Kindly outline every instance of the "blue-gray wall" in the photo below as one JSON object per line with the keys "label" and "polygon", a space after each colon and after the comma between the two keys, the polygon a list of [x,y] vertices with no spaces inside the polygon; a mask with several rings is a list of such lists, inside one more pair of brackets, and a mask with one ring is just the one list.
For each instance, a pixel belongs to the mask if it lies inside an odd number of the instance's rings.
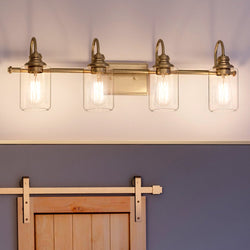
{"label": "blue-gray wall", "polygon": [[[250,250],[250,145],[99,145],[0,145],[1,168],[0,173],[0,187],[16,187],[21,176],[27,175],[31,177],[31,186],[127,186],[131,177],[135,175],[142,175],[144,185],[159,184],[164,186],[164,194],[160,196],[149,196],[147,204],[147,241],[149,250]],[[16,201],[14,196],[0,196],[0,250],[17,250]]]}

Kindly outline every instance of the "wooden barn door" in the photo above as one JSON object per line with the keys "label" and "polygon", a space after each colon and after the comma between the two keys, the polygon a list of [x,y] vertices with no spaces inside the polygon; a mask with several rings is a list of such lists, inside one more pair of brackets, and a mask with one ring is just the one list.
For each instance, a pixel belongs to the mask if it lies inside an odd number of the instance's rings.
{"label": "wooden barn door", "polygon": [[145,209],[145,196],[142,200],[142,222],[135,222],[134,205],[134,197],[35,197],[31,199],[31,221],[28,225],[23,223],[22,198],[18,198],[18,222],[19,250],[112,250],[146,250],[146,232]]}

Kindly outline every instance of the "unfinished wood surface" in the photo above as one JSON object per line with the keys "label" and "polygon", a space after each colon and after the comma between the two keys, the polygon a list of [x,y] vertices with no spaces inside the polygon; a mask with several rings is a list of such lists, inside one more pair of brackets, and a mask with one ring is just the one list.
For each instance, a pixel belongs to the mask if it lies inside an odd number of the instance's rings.
{"label": "unfinished wood surface", "polygon": [[36,250],[54,250],[54,216],[52,215],[35,215],[35,228],[36,246]]}
{"label": "unfinished wood surface", "polygon": [[73,247],[72,240],[72,215],[54,215],[54,232],[55,250],[73,250],[72,245]]}
{"label": "unfinished wood surface", "polygon": [[122,196],[124,197],[34,197],[32,198],[34,206],[34,213],[115,213],[121,213],[130,211],[130,197]]}
{"label": "unfinished wood surface", "polygon": [[129,214],[111,214],[111,222],[110,220],[111,226],[111,234],[110,232],[111,238],[111,250],[129,250],[129,230],[130,232],[129,225]]}
{"label": "unfinished wood surface", "polygon": [[110,250],[110,215],[108,214],[93,214],[92,217],[92,250]]}
{"label": "unfinished wood surface", "polygon": [[73,238],[73,250],[92,250],[91,245],[91,227],[92,229],[91,220],[91,215],[89,214],[74,214],[73,217],[73,234],[72,232]]}

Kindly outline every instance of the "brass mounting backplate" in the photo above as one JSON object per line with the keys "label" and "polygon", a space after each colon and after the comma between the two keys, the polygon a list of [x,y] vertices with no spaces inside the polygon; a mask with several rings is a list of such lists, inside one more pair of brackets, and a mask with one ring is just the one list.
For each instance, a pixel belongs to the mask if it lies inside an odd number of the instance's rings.
{"label": "brass mounting backplate", "polygon": [[[114,75],[114,94],[117,95],[140,95],[144,96],[147,95],[148,91],[148,74],[142,73],[140,71],[144,72],[148,70],[148,64],[146,63],[130,63],[112,62],[108,62],[110,69],[114,70],[115,74]],[[127,73],[131,71],[130,75]]]}

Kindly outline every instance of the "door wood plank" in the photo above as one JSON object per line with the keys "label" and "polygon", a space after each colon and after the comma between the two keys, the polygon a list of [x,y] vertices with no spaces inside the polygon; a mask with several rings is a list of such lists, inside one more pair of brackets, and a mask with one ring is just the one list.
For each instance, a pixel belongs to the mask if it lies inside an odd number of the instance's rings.
{"label": "door wood plank", "polygon": [[111,214],[111,250],[129,250],[129,215],[127,214]]}
{"label": "door wood plank", "polygon": [[73,250],[92,250],[91,245],[91,215],[89,214],[74,214],[73,217]]}
{"label": "door wood plank", "polygon": [[108,214],[93,214],[92,217],[92,250],[110,250],[110,215]]}
{"label": "door wood plank", "polygon": [[41,197],[32,197],[34,205],[34,213],[92,213],[121,213],[130,211],[130,197],[123,196],[121,197],[100,197],[96,196],[96,197]]}
{"label": "door wood plank", "polygon": [[73,250],[72,247],[72,215],[54,215],[54,236],[55,246],[55,250]]}
{"label": "door wood plank", "polygon": [[54,250],[54,225],[53,227],[54,221],[54,216],[52,215],[35,215],[35,222],[36,242],[36,250]]}

